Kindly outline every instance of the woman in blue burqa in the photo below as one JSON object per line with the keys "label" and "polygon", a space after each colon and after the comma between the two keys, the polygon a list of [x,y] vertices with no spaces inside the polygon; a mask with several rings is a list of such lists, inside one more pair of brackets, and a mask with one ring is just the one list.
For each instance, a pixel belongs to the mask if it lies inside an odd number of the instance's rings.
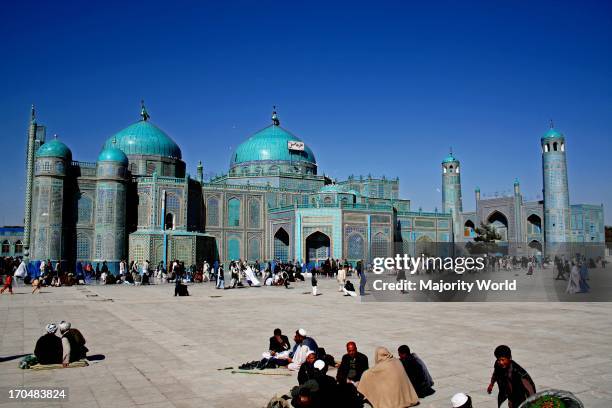
{"label": "woman in blue burqa", "polygon": [[581,263],[580,270],[580,284],[579,282],[581,292],[585,293],[590,291],[590,287],[587,282],[588,278],[588,269],[586,264],[586,260]]}

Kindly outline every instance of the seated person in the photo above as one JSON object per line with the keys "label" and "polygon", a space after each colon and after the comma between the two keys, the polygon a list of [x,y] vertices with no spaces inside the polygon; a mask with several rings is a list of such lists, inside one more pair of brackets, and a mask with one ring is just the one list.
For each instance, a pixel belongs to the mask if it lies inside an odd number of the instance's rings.
{"label": "seated person", "polygon": [[272,359],[277,365],[284,366],[286,365],[290,370],[299,370],[300,366],[306,359],[307,355],[311,352],[318,353],[318,346],[314,339],[307,337],[307,333],[303,328],[296,331],[294,338],[295,344],[291,351],[286,351],[276,354]]}
{"label": "seated person", "polygon": [[307,355],[306,359],[299,369],[298,376],[298,384],[301,385],[305,383],[306,381],[315,379],[315,371],[314,364],[316,360],[316,354],[312,351]]}
{"label": "seated person", "polygon": [[369,367],[367,356],[357,351],[356,342],[351,341],[346,344],[347,353],[342,358],[340,365],[338,369],[336,379],[340,384],[348,382],[355,384],[359,382],[364,371],[366,371]]}
{"label": "seated person", "polygon": [[71,322],[62,321],[59,325],[60,333],[62,335],[61,339],[63,351],[63,355],[62,362],[65,368],[69,363],[86,358],[86,354],[88,350],[85,346],[86,341],[81,333],[78,329],[71,328]]}
{"label": "seated person", "polygon": [[355,289],[352,283],[348,280],[346,280],[345,284],[342,290],[344,292],[345,296],[357,296]]}
{"label": "seated person", "polygon": [[407,374],[416,391],[419,398],[423,398],[432,394],[436,392],[432,387],[434,383],[424,363],[415,353],[411,353],[410,349],[407,345],[403,345],[398,348],[398,355]]}
{"label": "seated person", "polygon": [[39,338],[36,344],[34,352],[39,364],[62,364],[62,341],[59,337],[55,335],[58,327],[52,323],[46,326],[46,331],[47,333]]}

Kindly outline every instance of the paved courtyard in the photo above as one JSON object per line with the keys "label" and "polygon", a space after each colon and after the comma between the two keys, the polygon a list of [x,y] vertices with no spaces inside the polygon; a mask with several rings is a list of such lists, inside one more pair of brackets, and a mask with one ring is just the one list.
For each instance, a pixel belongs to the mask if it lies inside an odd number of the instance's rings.
{"label": "paved courtyard", "polygon": [[[612,407],[612,304],[605,303],[362,303],[359,298],[343,297],[336,290],[335,281],[322,278],[319,284],[320,296],[310,296],[310,282],[294,284],[292,289],[269,287],[219,291],[209,283],[190,285],[190,297],[172,297],[173,285],[133,287],[115,285],[46,288],[41,295],[31,295],[23,283],[13,296],[0,295],[0,387],[36,386],[43,387],[69,386],[70,399],[66,402],[7,403],[4,396],[0,407],[44,406],[105,407],[263,407],[274,393],[286,393],[297,381],[296,377],[234,374],[229,370],[217,370],[259,358],[274,328],[279,327],[291,337],[296,328],[303,327],[330,353],[338,359],[343,355],[345,342],[353,339],[372,362],[375,346],[384,345],[394,352],[404,342],[425,360],[434,378],[436,394],[420,401],[422,407],[449,407],[452,393],[463,391],[472,395],[476,407],[495,407],[496,390],[490,397],[485,390],[491,374],[493,348],[499,344],[510,344],[515,359],[529,371],[539,389],[556,388],[573,391],[589,407]],[[69,320],[84,333],[91,355],[103,356],[88,367],[46,371],[20,370],[16,356],[31,352],[45,325],[62,319]]]}

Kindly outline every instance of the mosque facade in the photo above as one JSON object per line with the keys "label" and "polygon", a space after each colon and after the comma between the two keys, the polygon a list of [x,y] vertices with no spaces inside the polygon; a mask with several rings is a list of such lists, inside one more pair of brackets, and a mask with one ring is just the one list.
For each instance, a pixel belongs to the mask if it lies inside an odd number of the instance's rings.
{"label": "mosque facade", "polygon": [[153,124],[143,103],[140,120],[110,137],[104,144],[95,163],[74,161],[71,150],[57,138],[46,141],[46,127],[38,124],[32,108],[28,137],[23,254],[30,261],[46,259],[73,264],[77,262],[107,262],[111,270],[117,270],[119,260],[149,261],[153,264],[179,258],[187,264],[218,260],[271,260],[316,262],[332,257],[353,262],[402,253],[419,254],[435,243],[458,243],[473,240],[475,228],[482,222],[494,225],[505,242],[527,243],[510,247],[514,254],[542,251],[547,242],[604,242],[603,206],[569,205],[564,136],[551,129],[541,140],[543,164],[544,200],[524,203],[517,180],[513,197],[482,199],[476,190],[476,212],[463,212],[460,179],[461,163],[451,154],[442,161],[442,208],[431,212],[412,209],[410,200],[399,198],[399,178],[351,177],[337,182],[321,174],[314,153],[302,140],[281,126],[279,116],[273,111],[271,124],[252,135],[232,152],[228,173],[208,180],[203,179],[203,165],[199,163],[195,179],[187,174],[180,147],[162,130]]}

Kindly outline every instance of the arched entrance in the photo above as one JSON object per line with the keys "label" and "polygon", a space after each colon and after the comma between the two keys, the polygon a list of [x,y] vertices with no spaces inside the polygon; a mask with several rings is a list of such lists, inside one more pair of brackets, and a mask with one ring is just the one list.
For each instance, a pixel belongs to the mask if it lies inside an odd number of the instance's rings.
{"label": "arched entrance", "polygon": [[532,214],[527,218],[528,224],[528,234],[541,234],[542,223],[541,219],[538,215],[534,214]]}
{"label": "arched entrance", "polygon": [[273,250],[273,258],[285,262],[288,260],[289,252],[289,236],[287,232],[284,228],[279,228],[279,230],[275,233],[274,237]]}
{"label": "arched entrance", "polygon": [[508,241],[508,221],[505,215],[498,211],[494,211],[494,212],[490,214],[487,220],[488,224],[492,226],[500,237],[499,241]]}
{"label": "arched entrance", "polygon": [[306,246],[307,262],[313,262],[317,263],[325,260],[330,257],[330,238],[326,235],[318,231],[307,237],[306,242]]}
{"label": "arched entrance", "polygon": [[527,245],[529,246],[531,255],[541,255],[543,250],[542,245],[539,241],[535,240],[533,240]]}
{"label": "arched entrance", "polygon": [[467,220],[464,225],[464,237],[467,238],[473,238],[475,235],[475,225],[471,220]]}

